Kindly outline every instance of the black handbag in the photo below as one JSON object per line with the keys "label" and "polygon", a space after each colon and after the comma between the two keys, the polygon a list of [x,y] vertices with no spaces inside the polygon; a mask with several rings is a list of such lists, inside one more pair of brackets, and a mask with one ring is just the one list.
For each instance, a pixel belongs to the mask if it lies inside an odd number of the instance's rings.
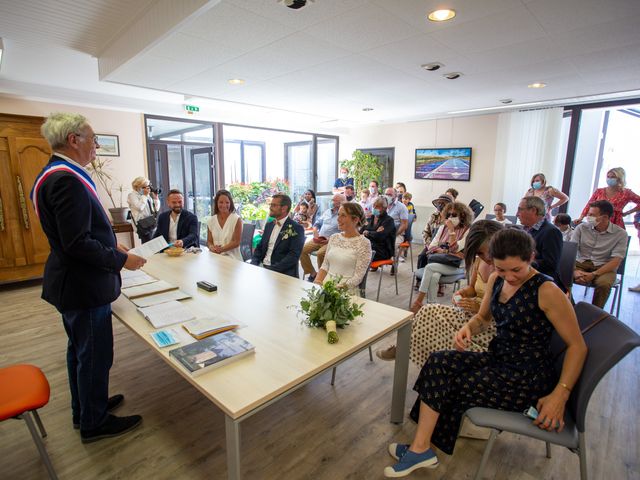
{"label": "black handbag", "polygon": [[138,220],[137,225],[138,231],[148,232],[154,230],[157,225],[157,220],[155,215],[151,215]]}
{"label": "black handbag", "polygon": [[456,268],[460,268],[460,265],[463,259],[455,255],[442,253],[434,253],[428,255],[427,259],[427,263],[437,263],[445,265]]}

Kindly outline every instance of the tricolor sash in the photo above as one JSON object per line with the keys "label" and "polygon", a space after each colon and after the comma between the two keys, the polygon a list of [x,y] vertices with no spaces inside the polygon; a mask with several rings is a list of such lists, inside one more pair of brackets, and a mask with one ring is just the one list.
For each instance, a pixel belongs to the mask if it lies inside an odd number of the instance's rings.
{"label": "tricolor sash", "polygon": [[36,214],[39,218],[38,199],[38,193],[39,189],[44,183],[49,176],[57,172],[66,172],[75,175],[88,190],[99,200],[95,184],[87,171],[64,160],[60,159],[49,163],[38,176],[31,191],[30,196],[35,209]]}

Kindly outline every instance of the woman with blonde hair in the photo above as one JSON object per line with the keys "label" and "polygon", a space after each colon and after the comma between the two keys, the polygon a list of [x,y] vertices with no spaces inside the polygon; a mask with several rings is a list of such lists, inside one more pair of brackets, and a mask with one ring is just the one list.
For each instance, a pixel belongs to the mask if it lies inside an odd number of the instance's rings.
{"label": "woman with blonde hair", "polygon": [[342,204],[338,212],[338,225],[340,232],[333,235],[329,238],[326,255],[319,271],[313,283],[322,284],[326,278],[332,279],[340,278],[340,283],[348,288],[353,294],[359,294],[358,287],[365,275],[371,261],[371,242],[359,232],[360,227],[365,224],[365,217],[363,209],[358,203],[347,202]]}
{"label": "woman with blonde hair", "polygon": [[[568,202],[569,198],[565,193],[553,187],[546,184],[546,178],[544,174],[540,173],[533,174],[530,185],[532,187],[526,192],[525,197],[530,196],[535,196],[540,198],[543,200],[546,209],[545,218],[550,221],[551,219],[551,211]],[[555,203],[553,203],[554,199],[559,200]]]}
{"label": "woman with blonde hair", "polygon": [[[625,170],[621,167],[611,168],[607,173],[607,187],[596,189],[586,204],[579,217],[575,220],[575,224],[580,224],[588,212],[590,204],[599,200],[606,200],[612,204],[615,212],[609,221],[625,229],[623,217],[634,213],[640,211],[640,196],[635,193],[630,189],[626,188],[626,175]],[[623,212],[623,209],[630,203],[634,203],[636,207]]]}
{"label": "woman with blonde hair", "polygon": [[142,243],[149,241],[152,237],[157,224],[156,219],[160,205],[157,193],[152,192],[150,180],[144,177],[138,176],[132,182],[132,187],[133,191],[128,194],[127,200],[133,221],[136,227],[137,233]]}

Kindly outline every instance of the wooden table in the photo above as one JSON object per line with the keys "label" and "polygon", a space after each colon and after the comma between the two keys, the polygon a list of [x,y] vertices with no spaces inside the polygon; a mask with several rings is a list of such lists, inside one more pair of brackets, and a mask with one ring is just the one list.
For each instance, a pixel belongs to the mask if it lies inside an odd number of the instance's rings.
{"label": "wooden table", "polygon": [[[255,346],[255,354],[244,357],[200,376],[193,377],[169,355],[167,351],[178,346],[159,349],[148,334],[154,330],[126,297],[122,296],[113,304],[113,312],[118,319],[135,333],[166,362],[225,413],[228,473],[228,478],[234,480],[241,479],[240,450],[240,425],[242,421],[304,385],[317,376],[343,362],[388,334],[397,331],[397,352],[392,393],[391,423],[403,423],[408,369],[410,333],[413,313],[362,298],[364,315],[346,328],[339,331],[340,341],[336,344],[328,344],[324,330],[304,327],[290,305],[298,305],[305,289],[312,287],[309,283],[205,251],[199,254],[187,254],[176,259],[158,253],[143,267],[147,273],[175,284],[194,297],[183,303],[199,316],[207,316],[220,311],[230,315],[247,326],[237,332]],[[218,285],[218,292],[209,293],[195,287],[198,280],[206,280]]]}

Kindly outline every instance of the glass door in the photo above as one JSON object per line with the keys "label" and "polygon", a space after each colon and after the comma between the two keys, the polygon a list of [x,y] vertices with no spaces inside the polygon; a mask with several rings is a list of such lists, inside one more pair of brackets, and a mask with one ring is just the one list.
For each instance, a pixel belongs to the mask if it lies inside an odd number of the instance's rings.
{"label": "glass door", "polygon": [[191,206],[190,208],[198,217],[200,224],[200,239],[206,241],[207,227],[207,218],[213,214],[213,199],[215,190],[214,179],[214,173],[213,152],[211,147],[204,147],[202,148],[192,148],[189,150],[191,171],[193,175],[192,186],[192,191],[189,193]]}
{"label": "glass door", "polygon": [[295,204],[305,191],[309,189],[313,189],[313,178],[312,145],[312,141],[304,141],[302,142],[293,142],[285,143],[286,175],[290,183],[291,197]]}

